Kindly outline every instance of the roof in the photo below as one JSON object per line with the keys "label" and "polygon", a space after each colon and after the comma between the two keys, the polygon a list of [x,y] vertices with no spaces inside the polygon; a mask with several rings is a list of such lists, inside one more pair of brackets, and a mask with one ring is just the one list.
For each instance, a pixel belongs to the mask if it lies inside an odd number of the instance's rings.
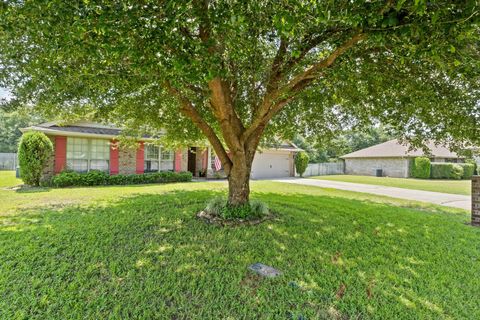
{"label": "roof", "polygon": [[[278,144],[272,144],[264,147],[265,150],[269,150],[286,151],[299,152],[304,150],[300,148],[292,142],[288,141],[284,141]],[[262,149],[261,147],[260,150]]]}
{"label": "roof", "polygon": [[[409,144],[402,144],[396,139],[385,142],[341,156],[342,159],[355,158],[380,158],[412,157],[425,156],[423,149],[417,149],[409,150]],[[461,158],[456,153],[451,151],[443,145],[436,145],[432,142],[428,142],[426,145],[430,151],[431,156],[439,158]]]}
{"label": "roof", "polygon": [[21,129],[22,132],[31,131],[39,131],[49,135],[64,135],[80,137],[99,137],[111,139],[116,137],[121,134],[122,129],[111,126],[105,125],[92,122],[78,122],[71,124],[61,125],[57,122],[48,122],[40,124]]}
{"label": "roof", "polygon": [[[92,122],[76,122],[71,124],[59,125],[59,122],[47,122],[21,129],[22,132],[31,131],[39,131],[48,135],[59,136],[57,135],[76,137],[83,137],[113,139],[122,134],[122,129],[115,127]],[[279,145],[268,148],[268,150],[289,151],[295,152],[303,150],[287,140]],[[151,141],[155,139],[148,136],[143,136],[142,139]]]}
{"label": "roof", "polygon": [[55,125],[50,127],[51,129],[60,131],[65,132],[89,133],[93,134],[106,135],[119,135],[121,132],[121,130],[116,128],[98,128],[94,127],[74,126],[59,126]]}

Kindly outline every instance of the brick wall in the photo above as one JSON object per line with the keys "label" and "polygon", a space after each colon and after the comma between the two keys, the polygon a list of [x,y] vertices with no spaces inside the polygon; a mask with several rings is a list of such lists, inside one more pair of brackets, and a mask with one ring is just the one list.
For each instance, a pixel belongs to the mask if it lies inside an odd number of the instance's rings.
{"label": "brick wall", "polygon": [[408,178],[409,164],[408,159],[396,158],[350,158],[345,160],[345,173],[355,175],[366,175],[371,176],[375,175],[375,169],[383,169],[383,175],[391,177]]}
{"label": "brick wall", "polygon": [[137,150],[134,148],[130,147],[120,146],[119,151],[119,174],[135,174],[137,168],[136,164],[137,154]]}
{"label": "brick wall", "polygon": [[55,159],[55,137],[53,136],[48,136],[48,137],[52,142],[54,149],[51,155],[48,159],[46,164],[44,168],[43,167],[42,179],[48,179],[52,177],[55,173],[54,171]]}
{"label": "brick wall", "polygon": [[471,198],[472,196],[472,219],[471,221],[472,225],[480,227],[480,176],[473,176],[471,181],[472,189]]}

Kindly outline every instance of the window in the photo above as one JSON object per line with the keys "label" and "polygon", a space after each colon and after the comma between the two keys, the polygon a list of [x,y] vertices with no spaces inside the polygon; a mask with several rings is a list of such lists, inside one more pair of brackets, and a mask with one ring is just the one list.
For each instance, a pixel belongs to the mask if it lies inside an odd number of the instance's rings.
{"label": "window", "polygon": [[72,138],[68,137],[67,140],[67,168],[79,172],[88,172],[88,139],[82,138]]}
{"label": "window", "polygon": [[174,152],[170,150],[166,150],[162,149],[161,152],[161,166],[160,170],[165,171],[173,171],[174,169]]}
{"label": "window", "polygon": [[67,137],[67,169],[79,172],[87,172],[90,170],[99,170],[108,172],[109,168],[110,148],[109,140],[79,138]]}
{"label": "window", "polygon": [[168,171],[172,171],[174,168],[174,155],[173,151],[163,149],[157,146],[149,144],[150,145],[145,145],[144,158],[145,161],[144,166],[144,171],[147,172]]}
{"label": "window", "polygon": [[154,145],[148,144],[149,145],[145,145],[144,152],[144,171],[147,172],[155,172],[159,171],[159,147]]}
{"label": "window", "polygon": [[97,170],[109,172],[110,147],[109,141],[105,140],[97,139],[91,139],[90,142],[90,166],[89,170]]}

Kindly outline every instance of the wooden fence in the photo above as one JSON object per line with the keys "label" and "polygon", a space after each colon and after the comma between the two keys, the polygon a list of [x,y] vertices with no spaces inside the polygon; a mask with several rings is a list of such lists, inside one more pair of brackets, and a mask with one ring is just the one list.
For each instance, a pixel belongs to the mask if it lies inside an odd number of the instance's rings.
{"label": "wooden fence", "polygon": [[337,162],[335,163],[318,163],[308,164],[308,166],[303,176],[312,176],[329,175],[344,174],[344,162]]}
{"label": "wooden fence", "polygon": [[0,170],[15,170],[17,166],[18,162],[16,153],[0,153]]}

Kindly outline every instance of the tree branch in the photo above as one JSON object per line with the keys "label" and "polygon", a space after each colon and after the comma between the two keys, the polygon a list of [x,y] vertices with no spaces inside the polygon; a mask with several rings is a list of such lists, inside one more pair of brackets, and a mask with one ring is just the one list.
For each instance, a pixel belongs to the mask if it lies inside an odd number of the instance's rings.
{"label": "tree branch", "polygon": [[300,82],[306,79],[314,77],[319,70],[330,67],[334,63],[337,58],[343,54],[349,49],[365,38],[367,36],[363,33],[358,33],[351,38],[336,49],[325,59],[321,61],[316,63],[310,67],[305,70],[300,74],[295,77],[284,86],[279,89],[279,93],[286,93],[296,86]]}
{"label": "tree branch", "polygon": [[214,131],[202,117],[187,97],[184,96],[180,91],[175,88],[167,81],[163,84],[167,91],[174,96],[179,100],[180,104],[180,111],[186,116],[191,119],[198,128],[203,132],[210,142],[216,153],[219,157],[224,167],[227,174],[231,168],[232,162],[219,138],[217,136]]}
{"label": "tree branch", "polygon": [[[365,39],[366,35],[360,32],[356,34],[337,48],[326,58],[314,64],[296,76],[280,88],[272,92],[267,93],[265,96],[261,106],[249,128],[245,130],[244,137],[249,140],[250,135],[255,132],[257,127],[261,126],[265,126],[267,122],[287,104],[302,90],[318,78],[318,72],[323,69],[330,67],[335,61],[335,60],[360,41]],[[279,97],[283,97],[279,101]]]}
{"label": "tree branch", "polygon": [[281,68],[288,46],[288,42],[283,36],[280,41],[280,44],[272,64],[269,78],[267,82],[267,91],[270,90],[275,87],[278,82],[281,75]]}

